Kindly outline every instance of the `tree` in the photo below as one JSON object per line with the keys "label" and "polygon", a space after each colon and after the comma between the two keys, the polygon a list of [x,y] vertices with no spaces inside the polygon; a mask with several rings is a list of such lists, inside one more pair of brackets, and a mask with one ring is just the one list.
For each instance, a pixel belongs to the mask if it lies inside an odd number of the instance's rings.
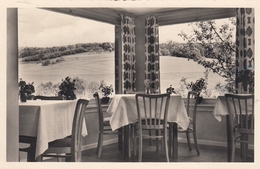
{"label": "tree", "polygon": [[[186,33],[182,32],[178,35],[182,37],[187,43],[188,47],[186,51],[187,56],[206,68],[208,68],[215,73],[216,73],[225,79],[226,83],[224,86],[227,92],[235,92],[234,86],[235,82],[235,42],[234,37],[235,25],[236,23],[235,18],[229,18],[229,23],[225,23],[218,27],[216,25],[216,21],[212,20],[206,21],[199,21],[188,25],[193,27],[193,34],[189,36]],[[220,87],[224,85],[218,85]]]}

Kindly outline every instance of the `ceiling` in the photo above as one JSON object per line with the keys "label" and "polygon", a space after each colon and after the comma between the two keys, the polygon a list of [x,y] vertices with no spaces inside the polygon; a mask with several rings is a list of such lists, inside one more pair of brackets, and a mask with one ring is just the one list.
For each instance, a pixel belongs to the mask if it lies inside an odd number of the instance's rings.
{"label": "ceiling", "polygon": [[120,14],[131,16],[135,18],[140,17],[154,15],[158,16],[158,21],[160,26],[176,24],[191,22],[204,20],[208,20],[225,18],[232,17],[236,16],[236,11],[235,13],[236,8],[41,8],[43,9],[66,14],[70,15],[94,20],[109,23],[115,25],[120,25],[121,18]]}

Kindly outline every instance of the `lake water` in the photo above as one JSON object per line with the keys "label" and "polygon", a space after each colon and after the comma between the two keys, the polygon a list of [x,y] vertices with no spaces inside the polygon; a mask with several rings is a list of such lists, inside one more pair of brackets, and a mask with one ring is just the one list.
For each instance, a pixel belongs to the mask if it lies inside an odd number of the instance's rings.
{"label": "lake water", "polygon": [[[19,77],[28,82],[34,82],[37,91],[37,87],[41,82],[46,83],[51,81],[54,84],[59,82],[67,76],[74,77],[79,77],[89,82],[98,81],[104,80],[107,85],[112,84],[114,87],[114,53],[98,54],[91,54],[83,53],[79,54],[67,56],[63,56],[64,62],[47,66],[43,66],[40,64],[19,62]],[[180,87],[179,83],[182,77],[186,77],[188,82],[194,81],[204,76],[205,68],[202,66],[191,60],[189,61],[185,58],[181,58],[166,56],[160,57],[161,79],[161,91],[164,92],[171,85],[176,89]],[[213,90],[215,85],[219,82],[224,83],[224,79],[216,74],[210,72],[208,82],[208,88]]]}

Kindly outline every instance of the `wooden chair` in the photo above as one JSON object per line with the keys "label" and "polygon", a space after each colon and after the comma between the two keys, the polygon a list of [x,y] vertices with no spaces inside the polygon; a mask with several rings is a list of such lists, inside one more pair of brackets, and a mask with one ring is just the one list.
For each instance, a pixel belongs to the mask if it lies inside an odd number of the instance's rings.
{"label": "wooden chair", "polygon": [[254,95],[250,94],[225,94],[226,101],[228,109],[229,115],[229,126],[231,142],[231,162],[235,161],[234,160],[235,154],[235,147],[237,142],[240,142],[241,153],[242,161],[246,161],[247,156],[248,144],[254,144],[254,139],[249,139],[249,135],[255,136],[254,135]]}
{"label": "wooden chair", "polygon": [[197,106],[199,98],[199,93],[191,91],[189,92],[188,92],[186,108],[188,117],[189,117],[190,121],[190,123],[187,129],[183,129],[179,127],[178,130],[179,133],[186,133],[187,140],[189,149],[190,151],[192,150],[191,145],[190,137],[190,133],[193,133],[194,145],[195,143],[196,150],[198,155],[200,155],[199,147],[198,146],[197,141],[196,126]]}
{"label": "wooden chair", "polygon": [[103,143],[103,139],[104,135],[109,135],[118,134],[118,142],[119,150],[122,149],[122,130],[120,131],[112,131],[111,127],[110,126],[110,117],[106,117],[104,118],[102,109],[101,105],[101,101],[98,93],[97,92],[93,95],[95,98],[96,102],[98,111],[98,115],[99,131],[99,135],[97,149],[97,157],[100,158],[101,156],[102,149]]}
{"label": "wooden chair", "polygon": [[[19,148],[19,151],[22,152],[26,152],[27,154],[27,161],[30,162],[35,161],[35,157],[36,143],[36,139],[37,139],[36,137],[24,136],[19,135],[19,143],[29,144],[30,145],[24,148]],[[19,155],[19,159],[20,161],[20,157]]]}
{"label": "wooden chair", "polygon": [[45,157],[61,157],[66,158],[66,162],[70,159],[71,162],[80,162],[81,160],[81,150],[82,134],[83,120],[85,116],[86,105],[87,106],[89,102],[88,100],[80,99],[77,102],[73,119],[72,130],[72,135],[63,139],[60,139],[49,143],[49,147],[48,148],[41,156],[41,160]]}
{"label": "wooden chair", "polygon": [[[167,162],[169,162],[168,148],[167,141],[167,126],[168,110],[169,104],[170,94],[136,94],[135,98],[136,100],[137,111],[138,117],[138,121],[136,131],[139,134],[135,137],[137,137],[139,142],[138,149],[139,153],[138,154],[138,161],[141,162],[142,160],[143,138],[151,139],[161,139],[163,140],[164,150],[166,157]],[[158,134],[154,135],[143,135],[143,130],[150,131],[158,131],[155,133],[163,133],[163,135]]]}

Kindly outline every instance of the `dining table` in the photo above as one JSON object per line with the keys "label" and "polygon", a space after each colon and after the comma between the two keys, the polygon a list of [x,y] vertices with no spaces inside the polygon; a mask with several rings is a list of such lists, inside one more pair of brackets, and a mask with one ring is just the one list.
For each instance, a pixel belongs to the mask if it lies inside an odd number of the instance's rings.
{"label": "dining table", "polygon": [[[130,140],[129,133],[130,135],[131,125],[137,122],[138,120],[137,110],[136,105],[135,94],[116,94],[113,98],[107,110],[107,112],[111,115],[110,122],[111,127],[113,131],[119,129],[123,127],[124,135],[124,157],[131,157],[131,152],[129,144]],[[179,158],[178,157],[178,126],[182,127],[183,129],[187,129],[190,123],[189,117],[188,117],[184,102],[181,96],[176,94],[171,94],[169,103],[168,114],[168,118],[167,122],[169,123],[169,155],[175,159]]]}
{"label": "dining table", "polygon": [[[35,154],[31,154],[31,159],[27,159],[30,161],[37,161],[37,157],[39,157],[44,151],[48,149],[48,143],[58,139],[61,139],[71,135],[72,129],[73,118],[76,104],[77,100],[27,100],[27,102],[19,102],[19,136],[26,136],[36,138],[35,149]],[[87,135],[87,130],[86,125],[83,125],[83,130],[82,132],[83,136]]]}
{"label": "dining table", "polygon": [[[226,119],[226,124],[227,142],[227,161],[230,162],[231,162],[231,155],[232,151],[231,144],[231,131],[229,125],[230,127],[229,115],[230,117],[229,113],[225,96],[218,96],[215,105],[213,112],[214,117],[220,122],[222,121],[222,117],[225,117]],[[235,112],[234,107],[230,106],[230,110],[231,112]],[[242,107],[242,113],[243,111],[243,105]],[[230,101],[232,100],[228,100],[228,102]],[[250,105],[250,104],[251,103],[247,104]],[[238,108],[239,107],[235,108],[238,109]],[[251,111],[253,110],[248,110]]]}

